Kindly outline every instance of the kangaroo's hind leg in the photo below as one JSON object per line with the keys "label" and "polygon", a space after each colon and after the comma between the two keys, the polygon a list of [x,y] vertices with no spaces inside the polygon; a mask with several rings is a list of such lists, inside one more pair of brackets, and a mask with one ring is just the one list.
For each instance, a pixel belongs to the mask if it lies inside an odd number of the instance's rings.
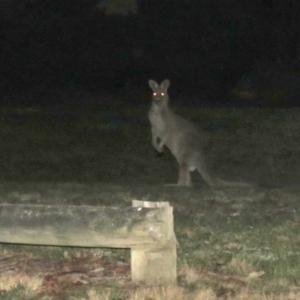
{"label": "kangaroo's hind leg", "polygon": [[191,181],[191,177],[189,168],[188,164],[183,162],[184,163],[179,163],[179,177],[177,185],[180,186],[192,186]]}
{"label": "kangaroo's hind leg", "polygon": [[179,176],[178,183],[176,184],[165,184],[165,186],[169,186],[178,187],[182,186],[191,187],[191,177],[189,169],[187,164],[185,163],[179,163]]}

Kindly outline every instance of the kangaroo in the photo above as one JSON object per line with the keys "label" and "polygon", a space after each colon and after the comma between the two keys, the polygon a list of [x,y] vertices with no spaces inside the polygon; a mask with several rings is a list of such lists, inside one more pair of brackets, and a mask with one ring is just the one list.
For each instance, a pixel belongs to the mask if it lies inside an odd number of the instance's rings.
{"label": "kangaroo", "polygon": [[155,80],[149,80],[149,85],[153,92],[152,99],[152,105],[148,115],[151,124],[152,140],[152,146],[161,154],[165,145],[177,160],[179,167],[179,176],[178,183],[171,185],[180,186],[191,186],[191,177],[190,172],[197,170],[209,186],[227,185],[232,186],[252,186],[251,184],[240,182],[231,182],[222,180],[213,176],[211,170],[204,154],[204,148],[207,143],[207,136],[201,132],[189,121],[173,112],[168,106],[169,99],[168,90],[170,85],[170,81],[166,79],[159,85]]}

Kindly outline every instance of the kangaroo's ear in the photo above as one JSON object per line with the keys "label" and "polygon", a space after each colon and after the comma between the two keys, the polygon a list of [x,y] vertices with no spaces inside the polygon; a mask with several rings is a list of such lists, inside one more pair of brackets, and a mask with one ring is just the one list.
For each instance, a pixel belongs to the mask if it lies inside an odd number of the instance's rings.
{"label": "kangaroo's ear", "polygon": [[164,88],[162,89],[167,90],[169,88],[170,84],[170,80],[166,79],[161,83],[161,88]]}
{"label": "kangaroo's ear", "polygon": [[156,90],[159,86],[157,82],[153,80],[149,80],[148,82],[150,87],[152,90]]}

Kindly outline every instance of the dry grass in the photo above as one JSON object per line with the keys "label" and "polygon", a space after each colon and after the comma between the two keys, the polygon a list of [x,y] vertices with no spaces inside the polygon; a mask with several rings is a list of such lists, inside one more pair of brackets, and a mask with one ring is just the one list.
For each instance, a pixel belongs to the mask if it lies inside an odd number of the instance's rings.
{"label": "dry grass", "polygon": [[18,286],[22,286],[24,289],[24,296],[27,296],[32,295],[39,292],[42,286],[43,281],[43,277],[33,276],[29,276],[21,273],[13,276],[9,276],[5,275],[0,277],[0,290],[3,291],[8,292]]}
{"label": "dry grass", "polygon": [[[292,291],[286,294],[281,294],[277,295],[273,294],[265,294],[250,292],[249,290],[245,289],[232,295],[217,296],[213,290],[209,288],[204,288],[200,290],[193,292],[188,292],[182,288],[178,287],[168,287],[164,288],[158,287],[154,287],[152,288],[139,288],[134,291],[126,293],[124,299],[129,300],[219,300],[265,300],[298,300],[300,296],[299,292]],[[114,300],[114,292],[110,290],[102,291],[100,292],[94,289],[92,289],[87,292],[88,298],[84,298],[84,300]],[[72,300],[83,300],[83,298],[72,298]]]}
{"label": "dry grass", "polygon": [[[200,291],[193,293],[187,293],[183,288],[179,287],[150,287],[148,288],[138,288],[135,290],[128,293],[124,299],[133,300],[215,300],[215,294],[212,290],[208,289]],[[89,297],[88,300],[109,300],[113,299],[112,296],[113,292],[108,290],[104,292],[98,292],[94,289],[90,289],[87,293]]]}

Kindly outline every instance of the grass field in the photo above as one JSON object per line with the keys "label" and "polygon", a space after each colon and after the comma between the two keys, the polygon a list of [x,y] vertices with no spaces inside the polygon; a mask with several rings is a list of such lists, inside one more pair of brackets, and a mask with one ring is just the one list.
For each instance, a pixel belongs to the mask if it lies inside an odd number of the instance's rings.
{"label": "grass field", "polygon": [[227,109],[183,107],[176,110],[212,134],[208,156],[218,177],[228,180],[248,181],[256,185],[252,188],[209,188],[197,173],[193,174],[194,188],[173,188],[163,184],[177,182],[177,164],[167,149],[161,156],[152,149],[150,138],[150,126],[147,120],[147,105],[137,106],[116,103],[112,100],[97,105],[95,101],[82,106],[30,107],[5,106],[0,108],[0,192],[1,202],[18,203],[55,203],[121,206],[131,205],[131,200],[168,201],[174,206],[175,230],[178,242],[178,287],[137,287],[130,284],[129,249],[91,249],[8,245],[0,244],[0,299],[44,300],[65,299],[75,300],[120,299],[158,300],[163,299],[201,300],[220,299],[284,299],[295,300],[300,298],[300,142],[300,109]]}

